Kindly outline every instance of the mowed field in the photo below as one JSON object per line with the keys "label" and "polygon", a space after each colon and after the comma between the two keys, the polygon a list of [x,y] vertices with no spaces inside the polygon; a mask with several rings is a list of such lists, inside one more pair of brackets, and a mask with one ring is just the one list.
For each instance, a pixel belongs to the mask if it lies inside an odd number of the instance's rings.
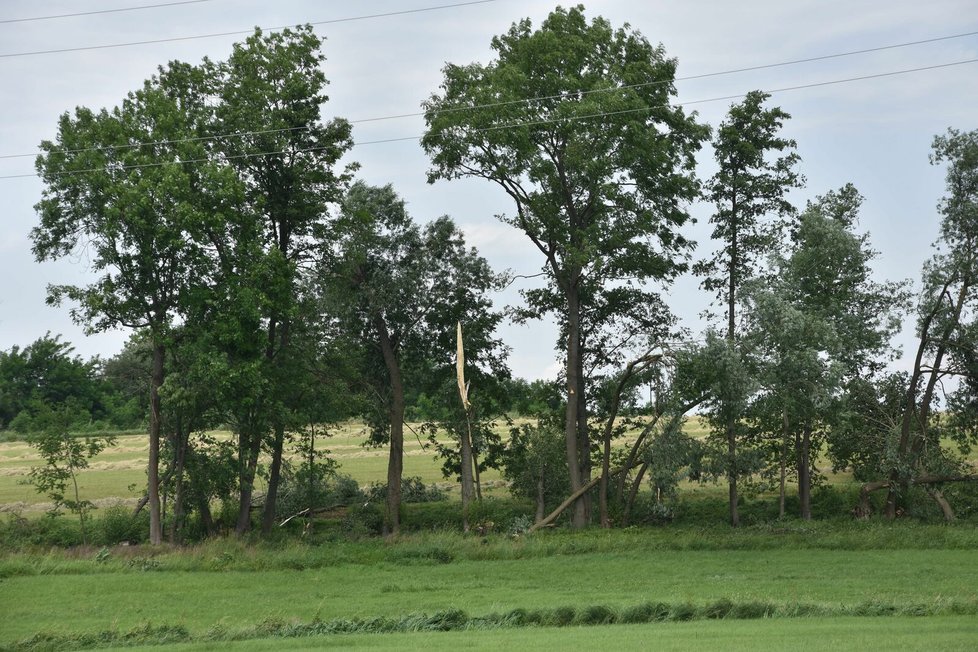
{"label": "mowed field", "polygon": [[[0,649],[37,650],[165,648],[177,650],[450,649],[863,650],[978,650],[978,529],[972,520],[951,525],[840,520],[805,523],[791,519],[732,530],[722,523],[575,532],[559,529],[514,538],[502,530],[481,537],[440,530],[408,534],[389,541],[378,537],[252,542],[221,538],[185,548],[136,546],[0,552]],[[137,499],[145,479],[145,438],[124,436],[81,475],[84,496],[104,504]],[[43,516],[44,500],[22,482],[36,458],[26,443],[0,443],[0,504],[35,519]],[[364,484],[380,481],[386,474],[386,449],[363,448],[363,425],[352,423],[340,427],[323,444],[340,463],[340,470]],[[430,450],[425,451],[407,431],[405,474],[448,487]],[[507,494],[498,473],[483,478],[499,496]],[[723,487],[709,487],[699,492],[722,493]]]}
{"label": "mowed field", "polygon": [[[135,503],[145,490],[148,441],[145,435],[128,435],[117,438],[115,445],[99,454],[91,463],[90,467],[79,474],[81,496],[99,506],[121,503]],[[338,462],[340,472],[352,476],[363,486],[386,479],[388,452],[386,448],[364,447],[367,433],[362,423],[349,422],[331,428],[329,437],[317,439],[317,447],[330,450],[330,456]],[[0,442],[0,510],[31,513],[44,511],[48,507],[44,495],[39,495],[27,481],[30,467],[41,463],[37,453],[24,441]],[[447,489],[458,486],[445,480],[440,469],[440,463],[434,460],[434,452],[426,440],[415,436],[416,426],[405,431],[404,477],[421,477],[426,484],[436,484]],[[491,489],[500,483],[501,478],[499,472],[490,470],[482,476],[483,482]],[[208,433],[218,438],[231,438],[228,432]]]}

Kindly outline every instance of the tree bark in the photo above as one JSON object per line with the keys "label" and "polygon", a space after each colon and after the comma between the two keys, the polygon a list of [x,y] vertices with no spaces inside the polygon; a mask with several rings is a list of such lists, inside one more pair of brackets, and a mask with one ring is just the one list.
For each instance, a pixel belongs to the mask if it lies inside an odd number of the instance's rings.
{"label": "tree bark", "polygon": [[811,468],[810,459],[811,437],[811,426],[806,424],[799,435],[796,435],[797,448],[798,482],[798,488],[801,518],[805,520],[811,520]]}
{"label": "tree bark", "polygon": [[467,430],[461,434],[460,440],[461,468],[461,495],[463,522],[463,531],[468,532],[470,527],[469,520],[469,509],[474,497],[473,474],[473,458],[471,440],[471,426],[468,411],[463,404],[466,414],[466,420]]}
{"label": "tree bark", "polygon": [[160,545],[162,541],[162,525],[160,495],[159,490],[160,485],[159,470],[161,422],[161,400],[159,392],[164,380],[164,367],[165,349],[162,343],[154,342],[152,360],[150,411],[147,500],[150,510],[150,545]]}
{"label": "tree bark", "polygon": [[403,470],[403,430],[405,407],[404,388],[396,352],[385,321],[380,315],[373,320],[391,385],[392,396],[390,410],[390,448],[387,481],[387,497],[384,522],[384,534],[395,535],[399,532],[400,521],[401,485]]}
{"label": "tree bark", "polygon": [[575,497],[571,523],[574,528],[583,528],[587,523],[587,510],[584,501],[579,499],[584,495],[580,490],[584,484],[581,472],[581,452],[579,448],[579,435],[578,428],[580,412],[579,403],[585,398],[579,395],[581,366],[580,334],[581,326],[581,309],[578,289],[572,286],[567,289],[568,315],[568,342],[566,368],[567,398],[565,429],[566,456],[572,493]]}
{"label": "tree bark", "polygon": [[239,438],[239,511],[235,529],[235,533],[239,536],[243,535],[251,528],[251,510],[258,459],[261,447],[261,433],[252,431],[253,427],[247,427],[245,431]]}
{"label": "tree bark", "polygon": [[285,435],[283,424],[276,424],[273,441],[272,459],[269,469],[269,478],[265,501],[263,508],[261,532],[266,535],[270,533],[275,525],[277,493],[280,483],[283,451]]}

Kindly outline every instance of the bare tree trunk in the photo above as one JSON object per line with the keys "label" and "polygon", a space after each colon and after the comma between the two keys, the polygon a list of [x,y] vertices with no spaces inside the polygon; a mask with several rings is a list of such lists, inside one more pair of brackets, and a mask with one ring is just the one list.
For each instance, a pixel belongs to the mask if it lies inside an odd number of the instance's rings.
{"label": "bare tree trunk", "polygon": [[471,425],[468,412],[466,409],[466,421],[467,429],[465,433],[460,433],[461,473],[461,495],[463,522],[463,531],[468,532],[470,528],[469,519],[469,509],[474,497],[473,470],[473,458],[471,440]]}
{"label": "bare tree trunk", "polygon": [[543,519],[545,515],[545,479],[542,474],[541,474],[537,481],[536,502],[536,510],[534,523],[540,523]]}
{"label": "bare tree trunk", "polygon": [[251,509],[259,455],[260,454],[262,437],[260,432],[252,432],[252,427],[247,427],[247,432],[239,437],[239,455],[243,454],[244,459],[239,459],[239,509],[235,532],[239,536],[243,535],[251,528]]}
{"label": "bare tree trunk", "polygon": [[566,367],[567,399],[565,429],[566,454],[572,493],[575,497],[572,524],[573,528],[583,528],[587,523],[587,508],[581,497],[584,493],[579,491],[584,484],[581,472],[581,452],[579,448],[579,435],[578,428],[580,411],[579,404],[585,398],[578,393],[581,385],[579,377],[581,372],[580,325],[581,311],[577,287],[570,287],[567,292],[568,310],[568,345]]}
{"label": "bare tree trunk", "polygon": [[478,457],[478,451],[473,448],[472,458],[473,456],[473,468],[476,500],[481,503],[483,499],[481,488],[481,482]]}
{"label": "bare tree trunk", "polygon": [[783,420],[782,443],[779,459],[779,518],[784,518],[785,514],[787,463],[787,459],[789,443],[789,426],[787,410],[783,410]]}
{"label": "bare tree trunk", "polygon": [[160,545],[162,541],[162,526],[161,507],[159,489],[160,485],[159,470],[161,422],[161,402],[159,390],[164,380],[164,364],[165,350],[163,345],[155,342],[153,348],[151,383],[148,468],[148,480],[147,497],[150,510],[150,545]]}
{"label": "bare tree trunk", "polygon": [[404,442],[403,429],[405,408],[404,387],[394,346],[385,322],[382,317],[376,316],[374,322],[391,385],[392,397],[390,411],[390,448],[387,481],[387,497],[384,524],[384,534],[395,535],[399,532],[400,521],[401,485],[403,470],[403,452]]}
{"label": "bare tree trunk", "polygon": [[174,469],[174,517],[171,525],[169,538],[171,543],[176,544],[182,530],[185,516],[185,493],[184,472],[186,461],[187,449],[189,445],[189,433],[182,423],[178,422],[176,433]]}
{"label": "bare tree trunk", "polygon": [[630,515],[634,505],[643,478],[649,467],[648,462],[642,464],[631,486],[627,500],[625,504],[623,512],[622,525],[627,526],[630,521]]}
{"label": "bare tree trunk", "polygon": [[284,426],[276,423],[274,435],[271,465],[269,469],[269,479],[263,511],[261,530],[263,535],[269,534],[275,525],[277,494],[280,483],[283,451],[285,437]]}
{"label": "bare tree trunk", "polygon": [[808,423],[802,427],[802,432],[796,439],[798,446],[798,479],[800,510],[800,517],[805,520],[811,520],[811,466],[810,459],[811,437],[811,427]]}

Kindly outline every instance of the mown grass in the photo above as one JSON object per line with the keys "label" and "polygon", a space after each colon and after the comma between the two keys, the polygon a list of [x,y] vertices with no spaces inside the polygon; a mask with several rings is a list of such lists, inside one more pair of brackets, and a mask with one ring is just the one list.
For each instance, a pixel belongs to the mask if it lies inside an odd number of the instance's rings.
{"label": "mown grass", "polygon": [[[504,536],[472,537],[441,533],[403,537],[395,541],[372,540],[315,545],[250,546],[238,541],[215,541],[188,550],[129,548],[8,555],[0,561],[0,612],[4,613],[1,642],[11,643],[41,632],[59,636],[141,627],[147,623],[185,628],[195,638],[215,627],[238,630],[271,620],[284,623],[400,617],[419,611],[430,613],[461,609],[475,616],[524,610],[569,608],[576,611],[600,607],[620,613],[645,603],[689,606],[693,618],[712,605],[767,605],[773,615],[791,615],[791,610],[803,604],[808,615],[885,614],[978,612],[978,534],[973,527],[902,526],[871,525],[854,528],[840,526],[782,531],[761,528],[740,532],[673,529],[662,531],[543,533],[514,541]],[[601,622],[600,608],[588,618]]]}
{"label": "mown grass", "polygon": [[499,650],[561,649],[566,650],[656,650],[666,652],[694,650],[723,650],[732,652],[802,650],[814,652],[848,650],[894,649],[910,651],[972,651],[977,633],[974,618],[963,616],[906,619],[841,617],[751,621],[711,621],[588,627],[503,629],[486,631],[393,633],[389,634],[354,634],[300,638],[265,638],[235,642],[219,641],[172,645],[166,649],[176,652],[200,652],[218,650],[241,652],[272,650],[330,650],[351,649],[388,650]]}

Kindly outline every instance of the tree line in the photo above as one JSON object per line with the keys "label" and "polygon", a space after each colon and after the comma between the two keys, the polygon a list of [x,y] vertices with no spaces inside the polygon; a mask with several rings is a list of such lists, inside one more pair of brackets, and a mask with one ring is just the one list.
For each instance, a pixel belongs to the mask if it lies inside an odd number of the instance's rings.
{"label": "tree line", "polygon": [[[496,56],[489,64],[446,65],[440,90],[424,102],[429,181],[475,178],[490,181],[513,202],[503,220],[525,234],[538,252],[545,286],[527,291],[508,317],[523,322],[552,316],[559,325],[563,370],[556,382],[529,388],[510,379],[491,295],[509,280],[489,267],[448,216],[418,224],[392,187],[373,187],[355,179],[357,164],[339,165],[352,144],[350,123],[326,119],[322,43],[309,26],[250,36],[224,61],[168,64],[111,110],[79,108],[60,117],[57,140],[44,143],[36,165],[45,186],[31,240],[39,262],[86,249],[98,277],[88,285],[50,287],[49,303],[70,302],[73,317],[92,331],[122,327],[134,329],[147,350],[150,541],[161,542],[160,487],[173,494],[174,529],[195,509],[206,522],[213,497],[236,496],[238,534],[250,530],[259,457],[268,454],[267,489],[260,508],[262,531],[272,528],[289,442],[304,444],[313,470],[316,426],[357,415],[369,423],[372,442],[390,449],[383,529],[395,534],[400,526],[404,433],[409,408],[424,411],[429,433],[448,432],[454,445],[441,445],[448,472],[461,476],[466,497],[485,464],[499,464],[497,423],[520,399],[539,419],[512,431],[508,471],[515,490],[536,499],[538,526],[569,510],[572,525],[624,523],[646,479],[665,510],[682,479],[726,478],[733,526],[743,486],[774,488],[784,502],[787,482],[797,482],[802,518],[811,518],[811,488],[819,482],[818,450],[865,482],[859,513],[869,511],[871,491],[887,489],[886,514],[895,516],[911,487],[924,487],[950,519],[954,514],[940,487],[972,478],[972,471],[942,441],[971,445],[978,433],[975,303],[978,134],[951,130],[934,141],[933,163],[948,166],[948,191],[940,206],[939,252],[926,265],[918,294],[906,282],[878,282],[870,269],[875,253],[857,224],[862,197],[851,184],[824,193],[799,210],[788,199],[804,182],[795,143],[780,134],[788,115],[757,90],[745,96],[714,131],[675,102],[676,61],[629,26],[617,28],[576,8],[554,10],[537,29],[525,19],[491,41]],[[699,275],[718,312],[696,336],[682,330],[662,295],[671,281],[688,271]],[[912,373],[887,373],[892,336],[910,310],[917,310],[920,341]],[[696,200],[712,204],[715,253],[699,259],[683,231]],[[699,410],[711,427],[706,440],[688,437],[681,425],[691,410]],[[455,363],[460,323],[470,392],[460,401]],[[709,180],[696,177],[697,154],[709,143],[718,169]],[[209,441],[204,432],[221,423],[235,434],[232,442]]]}

